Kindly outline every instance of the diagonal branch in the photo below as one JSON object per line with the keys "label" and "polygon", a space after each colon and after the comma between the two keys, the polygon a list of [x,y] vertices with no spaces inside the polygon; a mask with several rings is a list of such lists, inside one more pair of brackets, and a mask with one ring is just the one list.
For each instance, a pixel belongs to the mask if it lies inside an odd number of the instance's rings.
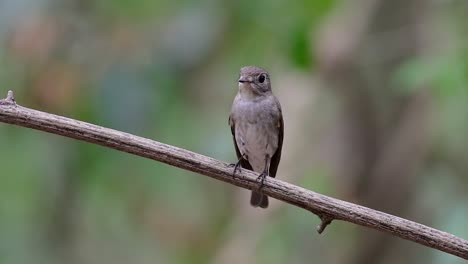
{"label": "diagonal branch", "polygon": [[[0,121],[6,123],[27,127],[84,141],[126,152],[158,161],[220,180],[247,189],[253,189],[258,188],[257,177],[255,173],[244,169],[233,179],[232,174],[233,168],[224,162],[180,148],[130,134],[72,119],[35,110],[17,105],[10,90],[6,99],[0,100]],[[381,231],[408,240],[464,258],[468,260],[468,241],[445,232],[395,216],[351,203],[326,196],[283,181],[272,178],[268,178],[265,182],[262,192],[274,198],[305,209],[319,216],[321,220],[318,230],[320,234],[332,220],[342,220]]]}

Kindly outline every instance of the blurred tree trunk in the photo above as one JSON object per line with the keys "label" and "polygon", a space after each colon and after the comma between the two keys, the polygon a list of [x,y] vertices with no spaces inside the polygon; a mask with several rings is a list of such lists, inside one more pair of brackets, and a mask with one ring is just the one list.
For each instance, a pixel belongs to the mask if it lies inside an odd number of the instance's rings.
{"label": "blurred tree trunk", "polygon": [[[404,217],[408,217],[407,209],[413,198],[414,191],[417,187],[417,171],[421,168],[427,153],[429,119],[431,99],[425,88],[411,94],[404,93],[395,84],[392,78],[402,64],[426,52],[428,44],[424,42],[423,26],[430,12],[428,1],[422,0],[398,1],[371,0],[346,2],[338,11],[339,15],[331,17],[324,26],[318,47],[318,53],[322,76],[333,88],[342,103],[342,110],[346,140],[345,150],[349,159],[345,167],[350,169],[340,176],[348,185],[348,191],[361,203],[366,206]],[[363,231],[355,249],[356,255],[352,263],[382,263],[385,258],[391,263],[399,262],[398,258],[392,259],[387,255],[399,240],[380,233]],[[400,254],[400,258],[408,259],[408,255]]]}
{"label": "blurred tree trunk", "polygon": [[61,138],[58,142],[54,141],[51,144],[56,152],[61,153],[61,156],[57,156],[55,160],[60,160],[63,162],[55,162],[55,164],[64,164],[55,171],[52,184],[49,188],[48,193],[51,203],[50,213],[46,236],[48,237],[43,241],[48,241],[49,251],[51,258],[58,263],[78,263],[76,252],[76,228],[79,216],[78,207],[79,195],[81,188],[80,176],[76,173],[81,171],[82,166],[81,162],[83,159],[78,155],[77,144],[64,144]]}

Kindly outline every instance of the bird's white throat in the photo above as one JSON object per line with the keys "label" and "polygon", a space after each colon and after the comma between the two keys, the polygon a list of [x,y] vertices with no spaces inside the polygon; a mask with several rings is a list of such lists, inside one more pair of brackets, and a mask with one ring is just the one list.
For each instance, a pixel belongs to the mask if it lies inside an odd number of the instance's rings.
{"label": "bird's white throat", "polygon": [[258,98],[258,94],[256,94],[253,90],[253,89],[249,83],[239,83],[239,93],[242,99],[251,100]]}

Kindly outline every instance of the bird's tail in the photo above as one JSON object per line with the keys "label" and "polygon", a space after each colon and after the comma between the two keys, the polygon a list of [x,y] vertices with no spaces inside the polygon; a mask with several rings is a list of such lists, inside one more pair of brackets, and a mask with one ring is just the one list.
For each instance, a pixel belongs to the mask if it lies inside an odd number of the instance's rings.
{"label": "bird's tail", "polygon": [[267,208],[269,204],[267,196],[261,193],[254,191],[252,191],[250,202],[250,204],[254,207],[256,207]]}

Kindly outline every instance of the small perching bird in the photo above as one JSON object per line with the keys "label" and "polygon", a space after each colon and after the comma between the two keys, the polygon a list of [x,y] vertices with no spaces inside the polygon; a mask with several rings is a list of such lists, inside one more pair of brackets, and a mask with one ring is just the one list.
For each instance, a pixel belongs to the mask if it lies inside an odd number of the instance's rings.
{"label": "small perching bird", "polygon": [[[260,188],[267,176],[275,177],[281,157],[284,129],[281,106],[278,100],[272,93],[270,79],[268,72],[260,67],[250,66],[245,66],[240,69],[239,87],[238,92],[233,102],[231,113],[229,117],[229,123],[233,137],[236,154],[239,159],[234,168],[234,175],[239,166],[260,173],[258,179],[261,183]],[[250,203],[255,207],[268,208],[268,197],[258,191],[252,191]]]}

